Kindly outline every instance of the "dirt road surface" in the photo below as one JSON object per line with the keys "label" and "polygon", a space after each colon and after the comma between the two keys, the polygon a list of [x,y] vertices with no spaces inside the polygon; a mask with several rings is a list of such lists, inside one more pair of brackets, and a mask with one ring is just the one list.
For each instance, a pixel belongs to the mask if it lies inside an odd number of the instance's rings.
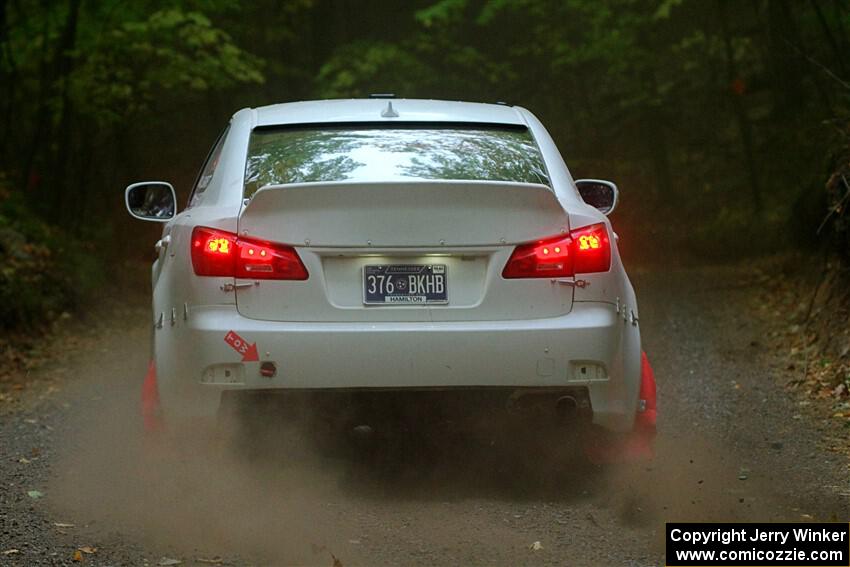
{"label": "dirt road surface", "polygon": [[766,326],[759,316],[759,285],[747,267],[646,271],[632,274],[639,296],[644,344],[657,374],[660,410],[657,458],[650,463],[604,468],[571,465],[533,446],[445,446],[422,457],[407,449],[367,463],[355,458],[313,458],[291,464],[284,454],[222,456],[208,435],[190,435],[176,450],[144,451],[138,414],[138,396],[148,357],[149,319],[143,294],[114,291],[95,312],[67,325],[49,346],[49,361],[29,376],[25,390],[6,393],[0,412],[0,565],[211,565],[334,565],[334,557],[343,565],[662,565],[665,521],[752,521],[847,520],[850,516],[847,458],[823,448],[824,431],[780,386],[788,377],[783,360],[765,346]]}

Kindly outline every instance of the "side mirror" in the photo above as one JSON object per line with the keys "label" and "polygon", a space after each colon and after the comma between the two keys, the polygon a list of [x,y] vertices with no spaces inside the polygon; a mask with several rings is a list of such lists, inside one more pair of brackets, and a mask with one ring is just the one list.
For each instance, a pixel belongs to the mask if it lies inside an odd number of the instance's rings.
{"label": "side mirror", "polygon": [[167,222],[176,216],[176,194],[172,184],[164,182],[141,182],[129,185],[125,191],[125,203],[129,214],[137,219],[158,222]]}
{"label": "side mirror", "polygon": [[576,180],[575,184],[584,202],[600,210],[603,214],[608,215],[615,210],[619,196],[617,185],[612,182],[603,180],[589,179],[583,179],[581,180]]}

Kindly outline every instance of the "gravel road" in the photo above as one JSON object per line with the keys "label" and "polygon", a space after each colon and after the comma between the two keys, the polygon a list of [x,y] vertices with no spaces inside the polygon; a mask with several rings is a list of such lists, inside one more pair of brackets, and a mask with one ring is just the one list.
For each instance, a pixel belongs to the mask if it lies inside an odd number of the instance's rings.
{"label": "gravel road", "polygon": [[192,431],[177,449],[145,451],[138,421],[138,393],[148,357],[148,318],[143,294],[113,292],[94,313],[68,323],[47,346],[50,360],[29,375],[26,388],[6,392],[0,404],[0,565],[291,565],[431,565],[663,565],[665,521],[748,521],[849,520],[850,504],[847,458],[825,450],[817,423],[780,385],[788,379],[783,362],[769,346],[767,325],[759,316],[760,289],[750,269],[742,266],[634,272],[640,305],[643,338],[658,378],[660,412],[657,457],[653,462],[604,469],[569,465],[534,446],[447,446],[422,458],[405,452],[378,460],[308,458],[294,466],[282,455],[226,454],[208,432]]}

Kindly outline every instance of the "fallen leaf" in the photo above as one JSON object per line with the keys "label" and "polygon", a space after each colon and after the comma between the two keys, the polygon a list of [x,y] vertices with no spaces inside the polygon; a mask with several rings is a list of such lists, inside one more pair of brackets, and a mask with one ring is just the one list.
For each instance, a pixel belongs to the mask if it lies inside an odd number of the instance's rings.
{"label": "fallen leaf", "polygon": [[75,550],[72,557],[72,560],[76,562],[82,562],[83,558],[82,554],[80,550]]}
{"label": "fallen leaf", "polygon": [[528,547],[533,551],[539,551],[543,549],[543,544],[539,541],[535,541]]}
{"label": "fallen leaf", "polygon": [[22,457],[18,459],[18,462],[22,464],[27,464],[31,463],[31,461],[23,457]]}
{"label": "fallen leaf", "polygon": [[3,555],[11,555],[20,553],[20,550],[16,549],[12,548],[14,549],[9,549],[2,552]]}
{"label": "fallen leaf", "polygon": [[97,552],[97,548],[96,547],[86,546],[82,546],[84,547],[79,547],[78,550],[84,553],[89,554],[93,554]]}
{"label": "fallen leaf", "polygon": [[183,563],[181,560],[164,557],[162,557],[159,562],[158,565],[162,567],[172,566],[179,565]]}
{"label": "fallen leaf", "polygon": [[28,496],[33,499],[39,499],[43,497],[44,495],[43,493],[37,490],[31,490],[27,492]]}

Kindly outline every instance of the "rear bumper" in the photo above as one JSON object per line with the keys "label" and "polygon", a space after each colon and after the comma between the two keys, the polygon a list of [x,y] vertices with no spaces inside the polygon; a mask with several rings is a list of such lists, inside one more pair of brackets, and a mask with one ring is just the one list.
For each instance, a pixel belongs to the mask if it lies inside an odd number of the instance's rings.
{"label": "rear bumper", "polygon": [[[640,355],[638,329],[622,319],[610,303],[578,303],[567,316],[534,320],[422,323],[291,323],[254,320],[240,316],[233,305],[192,308],[187,319],[156,331],[156,361],[160,374],[160,395],[166,413],[214,414],[223,390],[432,389],[514,388],[528,391],[586,386],[593,411],[593,422],[613,431],[630,430],[634,420],[640,380]],[[233,330],[250,345],[256,343],[259,361],[245,361],[224,339]],[[260,375],[261,362],[273,362],[277,372],[272,378]]]}

